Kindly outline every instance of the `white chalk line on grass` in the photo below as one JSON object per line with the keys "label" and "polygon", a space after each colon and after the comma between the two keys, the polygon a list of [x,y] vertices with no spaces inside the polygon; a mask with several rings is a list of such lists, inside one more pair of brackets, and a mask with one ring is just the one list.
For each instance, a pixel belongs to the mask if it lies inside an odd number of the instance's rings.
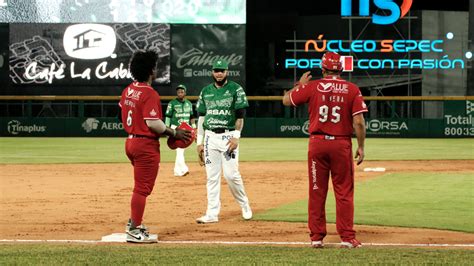
{"label": "white chalk line on grass", "polygon": [[[158,244],[207,244],[230,245],[303,245],[308,246],[311,244],[308,242],[283,242],[261,241],[179,241],[170,240],[166,241],[158,241]],[[106,243],[123,243],[125,242],[94,240],[37,240],[15,239],[0,239],[0,242],[7,243],[87,243],[91,244]],[[412,247],[474,247],[474,244],[437,244],[425,243],[415,244],[393,243],[363,243],[363,246],[389,246]],[[325,243],[325,245],[332,246],[339,246],[341,243]]]}

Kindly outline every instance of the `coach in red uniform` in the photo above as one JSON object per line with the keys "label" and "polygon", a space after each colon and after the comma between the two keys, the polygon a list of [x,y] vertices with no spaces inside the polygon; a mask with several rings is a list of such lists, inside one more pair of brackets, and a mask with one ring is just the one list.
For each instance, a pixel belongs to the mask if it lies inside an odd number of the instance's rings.
{"label": "coach in red uniform", "polygon": [[152,192],[158,172],[160,160],[160,145],[158,140],[161,135],[173,136],[177,139],[182,139],[189,140],[190,136],[190,132],[179,129],[172,129],[166,126],[162,120],[162,109],[159,95],[151,86],[152,81],[156,78],[156,71],[158,56],[154,51],[136,51],[132,57],[129,68],[131,73],[135,80],[123,90],[119,105],[121,108],[121,118],[125,131],[129,134],[125,145],[126,153],[134,168],[134,185],[133,194],[131,200],[131,217],[126,228],[127,238],[127,242],[144,243],[149,243],[156,242],[157,238],[150,238],[147,228],[142,224],[142,220],[146,203],[146,198]]}
{"label": "coach in red uniform", "polygon": [[326,228],[325,205],[328,188],[329,175],[331,175],[336,199],[336,227],[342,241],[341,247],[355,248],[361,246],[360,242],[356,240],[353,225],[354,207],[353,203],[354,183],[354,167],[352,159],[352,148],[351,137],[355,128],[358,144],[356,155],[358,165],[364,160],[365,125],[363,113],[368,111],[359,89],[356,85],[341,79],[342,66],[339,53],[328,52],[323,56],[321,65],[323,76],[320,80],[310,81],[312,77],[309,72],[304,73],[295,87],[284,95],[283,104],[287,106],[297,106],[308,102],[308,107],[310,123],[309,129],[310,135],[308,157],[309,190],[308,221],[312,246],[316,248],[323,247],[323,240],[327,233]]}

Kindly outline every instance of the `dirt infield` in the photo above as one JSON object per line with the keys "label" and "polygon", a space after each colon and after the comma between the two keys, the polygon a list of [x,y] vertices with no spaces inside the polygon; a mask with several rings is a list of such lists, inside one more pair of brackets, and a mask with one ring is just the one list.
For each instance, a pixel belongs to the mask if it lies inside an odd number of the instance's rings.
{"label": "dirt infield", "polygon": [[[129,216],[129,202],[133,183],[131,165],[125,164],[82,164],[0,165],[1,197],[0,239],[99,239],[105,235],[116,232],[123,232],[126,221]],[[194,220],[205,212],[206,204],[205,177],[204,170],[195,163],[190,164],[191,174],[185,177],[172,177],[173,163],[162,163],[155,190],[149,198],[144,220],[152,233],[158,233],[161,240],[208,240],[231,241],[308,241],[308,231],[305,223],[294,223],[251,221],[245,222],[240,217],[240,209],[233,199],[223,180],[221,216],[219,224],[197,225]],[[254,213],[307,197],[306,162],[241,162],[241,170]],[[474,234],[436,230],[367,226],[356,226],[358,237],[362,242],[415,244],[419,243],[468,244],[474,243]],[[375,177],[381,173],[368,173],[362,172],[363,167],[385,167],[388,172],[413,171],[474,171],[473,161],[412,161],[408,162],[390,161],[380,162],[370,161],[357,168],[356,179],[361,180]],[[335,226],[329,225],[327,242],[338,242]],[[287,169],[284,173],[281,169]]]}

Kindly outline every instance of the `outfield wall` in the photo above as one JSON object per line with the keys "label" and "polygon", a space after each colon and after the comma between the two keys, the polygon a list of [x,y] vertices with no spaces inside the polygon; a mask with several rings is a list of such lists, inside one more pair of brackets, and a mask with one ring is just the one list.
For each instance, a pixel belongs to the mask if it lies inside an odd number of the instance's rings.
{"label": "outfield wall", "polygon": [[[393,115],[397,114],[393,112],[391,118],[366,118],[367,137],[398,137],[415,138],[474,137],[474,102],[470,98],[465,100],[444,100],[443,116],[439,118],[428,119],[416,118],[398,118]],[[22,136],[67,137],[111,137],[126,136],[121,123],[114,117],[86,117],[83,108],[79,106],[78,117],[46,117],[42,118],[29,116],[15,117],[0,117],[0,136]],[[247,117],[245,121],[243,137],[307,137],[309,122],[307,118],[287,118],[279,117],[262,118],[258,117]],[[31,105],[26,105],[26,109],[31,109]]]}
{"label": "outfield wall", "polygon": [[[21,136],[26,137],[30,136],[53,137],[113,137],[126,136],[121,123],[115,118],[27,118],[20,117],[16,118],[0,118],[0,136]],[[443,119],[371,119],[366,121],[367,131],[367,137],[392,137],[425,138],[464,137],[474,137],[474,121],[471,116],[465,117],[448,115]],[[309,121],[305,119],[263,118],[246,118],[243,133],[243,137],[308,137],[308,129]]]}

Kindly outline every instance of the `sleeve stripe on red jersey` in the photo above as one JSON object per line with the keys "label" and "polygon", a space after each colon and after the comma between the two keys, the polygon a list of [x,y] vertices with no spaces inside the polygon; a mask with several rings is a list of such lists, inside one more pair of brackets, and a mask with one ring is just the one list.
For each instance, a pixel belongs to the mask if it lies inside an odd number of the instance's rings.
{"label": "sleeve stripe on red jersey", "polygon": [[156,117],[145,117],[142,119],[147,120],[162,120],[160,118]]}
{"label": "sleeve stripe on red jersey", "polygon": [[118,105],[121,107],[122,107],[121,103],[119,101]]}
{"label": "sleeve stripe on red jersey", "polygon": [[352,116],[354,116],[360,113],[368,112],[368,110],[366,109],[362,110],[361,110],[352,114]]}
{"label": "sleeve stripe on red jersey", "polygon": [[290,92],[289,97],[292,105],[295,106],[296,106],[296,105],[293,100],[292,97],[292,92]]}

